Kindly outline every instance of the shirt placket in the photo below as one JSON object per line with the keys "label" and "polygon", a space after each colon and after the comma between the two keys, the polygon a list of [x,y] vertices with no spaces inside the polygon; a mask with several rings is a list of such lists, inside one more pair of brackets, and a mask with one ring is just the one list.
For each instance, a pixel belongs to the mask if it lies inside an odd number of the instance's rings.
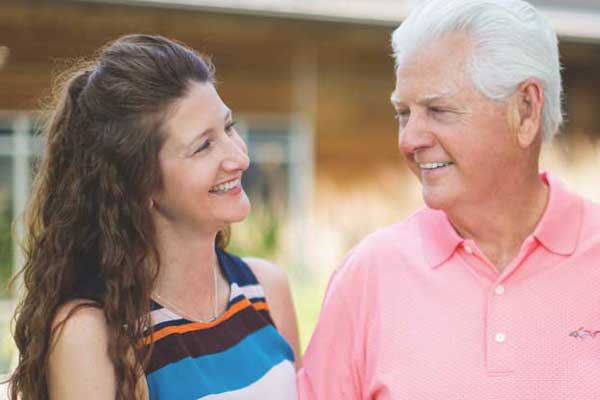
{"label": "shirt placket", "polygon": [[[511,277],[516,269],[521,268],[526,259],[533,251],[537,245],[534,238],[528,238],[523,245],[519,254],[499,275],[497,269],[490,263],[472,241],[465,241],[463,245],[464,252],[463,257],[468,264],[478,269],[479,273],[491,279],[491,286],[488,279],[485,295],[486,299],[483,328],[485,351],[485,366],[488,374],[500,376],[512,373],[515,368],[515,360],[517,353],[515,324],[513,320],[515,318],[514,301],[511,297]],[[489,271],[496,271],[494,274]]]}
{"label": "shirt placket", "polygon": [[487,372],[492,375],[499,375],[511,373],[514,369],[514,363],[515,351],[514,339],[515,332],[510,328],[514,325],[511,322],[512,314],[507,305],[509,296],[511,296],[509,282],[503,280],[494,284],[487,294],[487,304],[486,321],[485,325],[486,365]]}

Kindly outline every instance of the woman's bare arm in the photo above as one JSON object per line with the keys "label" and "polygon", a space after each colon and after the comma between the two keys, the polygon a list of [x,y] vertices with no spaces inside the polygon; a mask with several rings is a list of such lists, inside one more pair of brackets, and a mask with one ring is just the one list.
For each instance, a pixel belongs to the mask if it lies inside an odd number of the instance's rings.
{"label": "woman's bare arm", "polygon": [[[47,376],[49,395],[50,400],[82,400],[114,400],[116,396],[116,385],[115,372],[108,353],[108,334],[106,321],[102,310],[88,305],[81,305],[87,302],[80,300],[76,300],[63,305],[59,310],[54,320]],[[73,311],[72,316],[68,316]]]}

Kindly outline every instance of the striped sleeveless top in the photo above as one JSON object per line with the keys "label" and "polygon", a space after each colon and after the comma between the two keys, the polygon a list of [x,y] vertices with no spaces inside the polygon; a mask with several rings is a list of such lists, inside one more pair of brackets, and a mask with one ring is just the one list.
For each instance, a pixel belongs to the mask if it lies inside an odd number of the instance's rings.
{"label": "striped sleeveless top", "polygon": [[263,290],[247,264],[238,257],[217,249],[219,264],[223,273],[230,285],[230,297],[226,311],[214,321],[207,323],[190,321],[155,302],[152,303],[151,319],[154,329],[153,335],[146,338],[146,344],[154,340],[154,349],[145,372],[150,400],[263,400],[272,399],[293,400],[297,398],[295,378],[294,356],[291,347],[276,329],[270,315]]}

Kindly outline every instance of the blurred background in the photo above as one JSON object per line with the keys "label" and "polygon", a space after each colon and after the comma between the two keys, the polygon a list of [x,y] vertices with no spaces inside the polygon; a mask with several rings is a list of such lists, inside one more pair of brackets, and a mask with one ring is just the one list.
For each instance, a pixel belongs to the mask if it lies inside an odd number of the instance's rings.
{"label": "blurred background", "polygon": [[[23,234],[21,225],[12,223],[22,212],[29,192],[34,163],[42,150],[35,119],[42,100],[49,95],[53,77],[72,60],[89,56],[107,42],[127,33],[153,33],[176,39],[212,57],[216,66],[220,95],[233,110],[240,131],[248,142],[252,163],[243,183],[253,203],[253,213],[244,223],[234,226],[231,250],[239,254],[261,256],[278,262],[289,274],[299,317],[303,349],[307,344],[315,324],[327,279],[346,251],[369,231],[404,217],[421,205],[420,192],[416,180],[409,174],[397,150],[397,129],[389,99],[395,81],[389,39],[393,29],[419,1],[413,0],[105,0],[21,1],[1,0],[0,15],[0,375],[8,373],[16,358],[9,332],[10,317],[18,292],[7,290],[6,283],[22,262],[15,238]],[[600,201],[600,180],[596,172],[600,165],[600,0],[535,0],[536,4],[560,33],[567,120],[561,136],[543,149],[542,165],[576,191]]]}

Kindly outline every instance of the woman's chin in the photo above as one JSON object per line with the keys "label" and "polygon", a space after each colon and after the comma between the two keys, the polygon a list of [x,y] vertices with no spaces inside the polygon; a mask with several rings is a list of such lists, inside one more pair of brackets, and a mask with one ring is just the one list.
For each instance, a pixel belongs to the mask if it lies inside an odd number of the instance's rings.
{"label": "woman's chin", "polygon": [[250,204],[248,201],[246,204],[240,207],[236,211],[232,210],[224,219],[227,225],[241,222],[245,220],[248,216],[250,212],[251,208]]}

